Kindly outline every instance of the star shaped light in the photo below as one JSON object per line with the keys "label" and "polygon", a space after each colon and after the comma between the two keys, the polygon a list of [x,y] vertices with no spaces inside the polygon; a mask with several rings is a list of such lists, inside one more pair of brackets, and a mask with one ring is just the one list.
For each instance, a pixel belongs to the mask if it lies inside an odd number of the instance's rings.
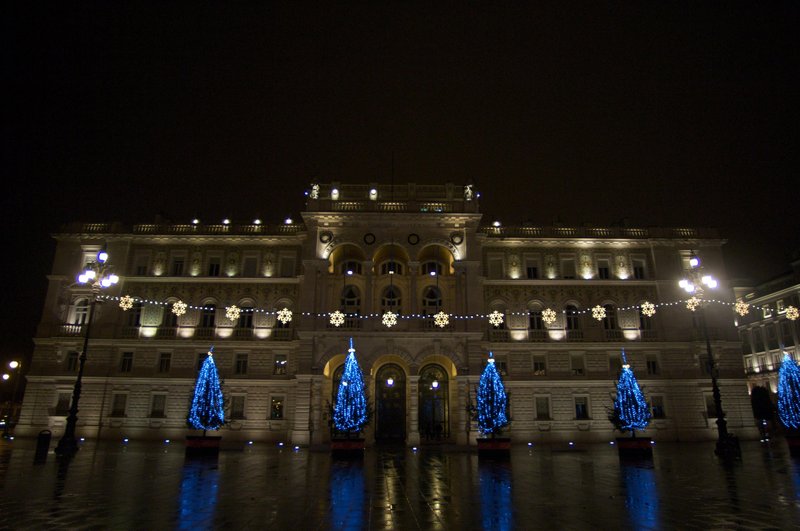
{"label": "star shaped light", "polygon": [[330,324],[336,327],[339,327],[343,325],[345,321],[345,316],[343,312],[336,310],[330,314]]}
{"label": "star shaped light", "polygon": [[119,306],[123,311],[127,311],[131,309],[135,300],[132,297],[128,295],[124,295],[124,296],[120,298]]}
{"label": "star shaped light", "polygon": [[736,312],[741,316],[746,316],[749,312],[749,307],[750,305],[742,300],[738,300],[735,304],[734,308]]}
{"label": "star shaped light", "polygon": [[241,310],[235,305],[230,306],[226,308],[226,318],[231,321],[236,321],[240,318]]}
{"label": "star shaped light", "polygon": [[173,304],[172,309],[172,313],[177,316],[181,316],[185,314],[187,309],[187,304],[180,300],[178,300]]}
{"label": "star shaped light", "polygon": [[397,314],[390,311],[388,311],[383,314],[382,319],[382,324],[389,328],[397,324]]}
{"label": "star shaped light", "polygon": [[434,315],[434,324],[439,327],[442,328],[446,327],[449,323],[449,315],[442,311],[440,311]]}
{"label": "star shaped light", "polygon": [[596,306],[592,308],[592,314],[593,318],[599,321],[604,319],[606,316],[606,309],[599,305],[596,305]]}
{"label": "star shaped light", "polygon": [[502,313],[496,310],[494,310],[489,316],[489,323],[495,327],[499,327],[504,322],[504,317]]}
{"label": "star shaped light", "polygon": [[281,322],[281,323],[285,325],[290,322],[291,322],[292,318],[292,311],[287,308],[283,308],[283,309],[277,312],[277,320]]}
{"label": "star shaped light", "polygon": [[686,301],[686,308],[693,312],[696,311],[697,307],[700,305],[701,301],[698,297],[692,297]]}
{"label": "star shaped light", "polygon": [[548,308],[542,311],[542,321],[547,325],[551,325],[556,321],[557,315],[553,309]]}
{"label": "star shaped light", "polygon": [[656,313],[656,309],[654,304],[646,301],[641,304],[641,313],[647,317],[652,317]]}
{"label": "star shaped light", "polygon": [[788,320],[794,321],[798,319],[799,316],[800,318],[800,313],[796,307],[792,306],[788,306],[786,309],[786,316]]}

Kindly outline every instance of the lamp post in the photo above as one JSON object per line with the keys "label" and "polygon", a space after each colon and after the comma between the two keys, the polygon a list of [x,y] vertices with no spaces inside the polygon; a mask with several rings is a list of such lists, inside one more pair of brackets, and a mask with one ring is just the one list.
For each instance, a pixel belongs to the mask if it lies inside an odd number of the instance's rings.
{"label": "lamp post", "polygon": [[[14,409],[21,371],[21,362],[13,360],[8,363],[8,367],[14,372],[13,376],[14,380],[13,384],[9,411],[5,419],[2,437],[7,439],[9,436],[10,423],[14,417]],[[9,380],[12,376],[7,373],[2,375],[3,380]]]}
{"label": "lamp post", "polygon": [[706,346],[706,351],[708,359],[708,366],[711,378],[713,399],[716,413],[716,420],[718,435],[715,452],[719,456],[725,459],[740,458],[741,454],[738,439],[727,431],[727,423],[721,400],[721,395],[717,380],[718,370],[712,352],[705,312],[706,301],[702,298],[707,289],[715,289],[719,283],[710,275],[706,274],[697,256],[693,255],[689,261],[689,267],[684,278],[680,280],[679,285],[683,289],[697,299],[697,304],[690,307],[693,311],[698,310],[699,324],[702,330]]}
{"label": "lamp post", "polygon": [[104,249],[97,254],[96,260],[87,265],[86,269],[77,278],[78,283],[88,285],[91,291],[91,301],[86,321],[86,326],[83,349],[79,358],[79,367],[64,433],[55,449],[55,453],[60,456],[70,457],[77,452],[78,446],[75,434],[79,401],[82,387],[82,379],[95,307],[98,301],[98,296],[102,289],[110,287],[119,281],[119,277],[113,273],[113,269],[109,261],[109,255]]}

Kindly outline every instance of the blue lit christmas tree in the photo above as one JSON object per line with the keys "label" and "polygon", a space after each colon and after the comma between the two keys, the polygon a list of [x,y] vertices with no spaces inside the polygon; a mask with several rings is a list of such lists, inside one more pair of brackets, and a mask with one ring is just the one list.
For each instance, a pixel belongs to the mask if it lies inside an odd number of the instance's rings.
{"label": "blue lit christmas tree", "polygon": [[205,435],[206,430],[218,430],[224,423],[224,401],[217,369],[213,360],[213,347],[211,347],[198,375],[192,402],[187,420],[188,424],[194,429],[202,429]]}
{"label": "blue lit christmas tree", "polygon": [[786,428],[795,430],[800,428],[800,368],[796,362],[785,352],[783,361],[779,370],[778,393],[778,411],[779,419]]}
{"label": "blue lit christmas tree", "polygon": [[615,428],[622,432],[630,431],[635,438],[635,432],[644,430],[649,424],[651,417],[650,409],[643,394],[640,389],[635,376],[628,363],[623,349],[621,354],[623,365],[617,385],[617,392],[614,404],[614,408],[609,418]]}
{"label": "blue lit christmas tree", "polygon": [[492,352],[490,352],[488,362],[479,380],[476,395],[476,412],[478,428],[482,434],[495,436],[509,423],[507,413],[508,401],[501,377],[496,367]]}
{"label": "blue lit christmas tree", "polygon": [[350,434],[357,434],[368,421],[368,412],[365,386],[362,373],[355,356],[355,351],[352,338],[350,338],[350,345],[342,376],[340,381],[333,413],[333,421],[334,427],[338,432]]}

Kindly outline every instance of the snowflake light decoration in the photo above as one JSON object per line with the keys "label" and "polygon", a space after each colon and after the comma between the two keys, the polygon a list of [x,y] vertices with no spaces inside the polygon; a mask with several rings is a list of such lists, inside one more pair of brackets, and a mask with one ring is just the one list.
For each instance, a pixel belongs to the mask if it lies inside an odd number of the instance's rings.
{"label": "snowflake light decoration", "polygon": [[226,318],[231,321],[237,321],[241,314],[241,310],[235,305],[229,306],[231,307],[226,307]]}
{"label": "snowflake light decoration", "polygon": [[177,316],[181,316],[185,314],[187,310],[187,304],[180,300],[178,300],[173,304],[172,309],[172,313]]}
{"label": "snowflake light decoration", "polygon": [[648,301],[644,301],[641,306],[641,313],[647,317],[652,317],[656,313],[656,309],[654,304]]}
{"label": "snowflake light decoration", "polygon": [[542,311],[542,320],[545,324],[549,325],[553,324],[556,320],[557,316],[556,312],[552,309],[548,308]]}
{"label": "snowflake light decoration", "polygon": [[383,314],[382,319],[382,324],[389,328],[397,324],[397,314],[390,311],[388,311]]}
{"label": "snowflake light decoration", "polygon": [[283,308],[283,309],[277,312],[277,320],[281,322],[281,323],[285,325],[292,321],[292,311],[287,308]]}
{"label": "snowflake light decoration", "polygon": [[698,297],[692,297],[686,301],[686,308],[693,312],[696,311],[697,307],[700,305],[701,301]]}
{"label": "snowflake light decoration", "polygon": [[606,309],[599,305],[596,305],[596,306],[592,308],[592,314],[593,318],[599,321],[603,320],[606,316]]}
{"label": "snowflake light decoration", "polygon": [[489,316],[489,321],[491,325],[495,327],[499,327],[504,322],[504,317],[502,313],[496,310],[494,310]]}
{"label": "snowflake light decoration", "polygon": [[442,311],[440,311],[434,315],[434,324],[441,328],[445,328],[449,323],[449,315]]}
{"label": "snowflake light decoration", "polygon": [[746,316],[749,312],[749,304],[741,300],[738,300],[735,304],[734,308],[736,312],[737,313],[741,316]]}
{"label": "snowflake light decoration", "polygon": [[132,297],[128,295],[124,295],[124,296],[120,298],[119,306],[123,311],[127,311],[131,309],[135,300]]}
{"label": "snowflake light decoration", "polygon": [[800,313],[796,307],[792,306],[788,306],[786,309],[786,316],[788,320],[794,321],[798,319],[799,316],[800,318]]}
{"label": "snowflake light decoration", "polygon": [[339,327],[343,325],[345,321],[345,316],[343,312],[336,310],[330,314],[330,324],[336,327]]}

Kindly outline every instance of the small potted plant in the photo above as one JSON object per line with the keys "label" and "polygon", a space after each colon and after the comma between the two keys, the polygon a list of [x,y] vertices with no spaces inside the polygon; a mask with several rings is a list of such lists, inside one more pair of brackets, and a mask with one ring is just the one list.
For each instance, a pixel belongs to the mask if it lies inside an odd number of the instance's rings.
{"label": "small potted plant", "polygon": [[365,446],[364,438],[359,435],[369,419],[366,391],[363,375],[355,356],[355,351],[352,338],[350,338],[350,346],[334,404],[332,416],[333,435],[331,439],[331,451],[335,454],[362,454]]}
{"label": "small potted plant", "polygon": [[622,433],[631,432],[631,437],[620,437],[616,439],[616,445],[621,459],[645,459],[652,458],[652,441],[650,437],[636,437],[636,431],[642,431],[648,426],[651,418],[650,407],[640,389],[635,376],[627,361],[624,350],[621,355],[623,364],[617,384],[613,410],[609,413],[609,419],[613,426]]}
{"label": "small potted plant", "polygon": [[188,426],[197,430],[202,430],[202,435],[187,435],[186,440],[186,456],[216,456],[219,451],[221,436],[207,436],[207,431],[217,431],[224,423],[224,399],[217,369],[213,359],[213,347],[211,347],[198,375],[192,400],[187,419]]}
{"label": "small potted plant", "polygon": [[779,419],[785,430],[785,436],[791,455],[796,456],[800,455],[800,366],[790,357],[788,353],[784,352],[784,357],[779,371],[778,388],[778,403],[777,407]]}
{"label": "small potted plant", "polygon": [[510,449],[511,441],[509,437],[500,437],[503,428],[509,424],[508,411],[508,398],[500,374],[497,370],[492,352],[490,352],[488,362],[480,378],[476,391],[476,397],[475,418],[477,422],[479,432],[484,436],[478,438],[477,442],[479,455],[499,455],[508,454]]}

